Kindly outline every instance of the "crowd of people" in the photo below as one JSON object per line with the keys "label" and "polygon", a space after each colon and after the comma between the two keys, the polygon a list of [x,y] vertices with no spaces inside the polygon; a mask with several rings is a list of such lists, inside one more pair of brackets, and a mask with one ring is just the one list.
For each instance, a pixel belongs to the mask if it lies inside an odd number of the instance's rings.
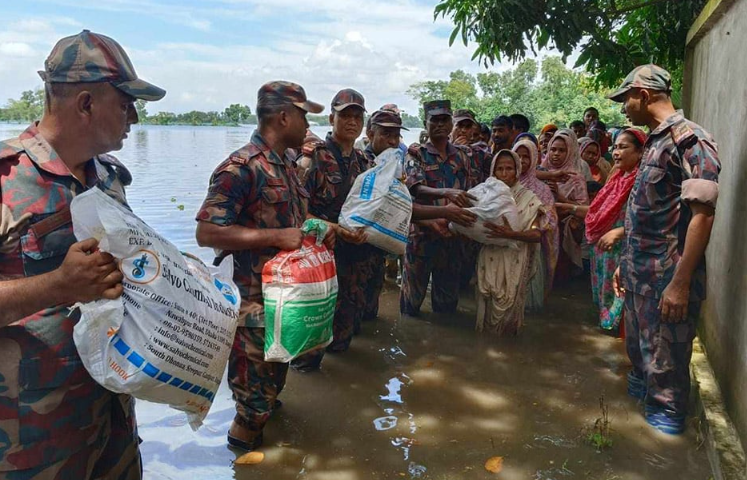
{"label": "crowd of people", "polygon": [[[412,224],[402,264],[400,311],[404,317],[418,316],[430,285],[432,311],[448,315],[456,311],[461,289],[474,287],[477,300],[476,330],[513,335],[520,331],[526,310],[540,310],[552,288],[588,270],[602,328],[624,335],[633,368],[628,376],[628,393],[644,402],[647,423],[665,433],[683,432],[690,383],[688,367],[699,307],[705,293],[704,256],[718,195],[719,162],[712,137],[672,107],[670,74],[653,64],[636,68],[609,98],[620,103],[632,124],[649,128],[649,135],[634,127],[608,130],[593,107],[567,128],[545,124],[536,138],[525,115],[498,116],[487,129],[470,110],[452,110],[449,100],[424,103],[425,139],[408,147],[401,144],[402,120],[396,105],[386,104],[368,116],[364,95],[350,88],[339,91],[331,101],[331,132],[322,140],[309,132],[306,113],[322,113],[323,105],[310,101],[301,85],[283,81],[268,82],[258,90],[257,105],[258,126],[248,144],[228,156],[211,176],[205,201],[196,216],[198,244],[218,250],[216,261],[233,254],[235,266],[234,280],[241,293],[240,320],[228,364],[228,380],[237,408],[227,439],[232,447],[252,451],[262,446],[264,426],[278,407],[289,366],[306,373],[321,368],[325,354],[345,353],[364,321],[376,318],[388,260],[386,254],[367,243],[365,230],[349,231],[338,224],[341,208],[357,176],[376,164],[378,155],[391,147],[403,150],[405,181],[413,200]],[[103,390],[84,370],[73,343],[72,329],[80,316],[71,304],[122,295],[122,277],[115,258],[98,250],[96,240],[74,241],[68,206],[77,193],[97,187],[126,205],[125,188],[132,180],[125,166],[107,152],[119,150],[137,116],[134,99],[159,100],[166,92],[138,78],[123,48],[109,37],[85,31],[57,43],[41,72],[47,100],[43,118],[14,139],[0,143],[0,470],[14,478],[141,478],[142,472],[131,397]],[[322,219],[332,227],[324,241],[334,251],[339,287],[331,345],[287,363],[264,362],[264,316],[261,273],[263,265],[280,251],[302,246],[301,224],[309,217]],[[472,227],[478,220],[470,208],[478,199],[468,191],[493,176],[509,188],[517,209],[517,224],[484,222],[487,236],[507,240],[507,245],[483,245],[451,232],[449,222]],[[364,129],[368,141],[362,150],[354,146]]]}

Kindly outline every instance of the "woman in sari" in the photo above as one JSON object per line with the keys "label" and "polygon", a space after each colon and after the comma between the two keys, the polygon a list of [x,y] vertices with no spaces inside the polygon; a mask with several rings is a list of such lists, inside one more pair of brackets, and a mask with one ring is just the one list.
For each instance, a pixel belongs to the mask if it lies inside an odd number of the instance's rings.
{"label": "woman in sari", "polygon": [[638,129],[627,129],[617,137],[613,155],[616,166],[616,170],[588,208],[585,218],[587,240],[593,247],[591,254],[591,278],[593,298],[599,310],[600,324],[603,329],[618,333],[621,323],[624,307],[624,299],[616,297],[612,285],[613,274],[619,265],[622,250],[621,241],[625,235],[623,226],[628,198],[634,184],[647,135]]}
{"label": "woman in sari", "polygon": [[566,282],[573,276],[575,271],[583,269],[582,247],[583,233],[583,222],[573,215],[579,206],[588,205],[589,201],[586,182],[582,167],[586,163],[581,160],[578,150],[578,140],[571,129],[561,129],[555,134],[550,142],[548,154],[542,166],[550,173],[561,171],[567,173],[565,181],[549,183],[557,203],[573,205],[570,210],[557,210],[560,223],[560,252],[556,269],[555,278],[556,284]]}
{"label": "woman in sari", "polygon": [[517,154],[510,150],[501,150],[494,157],[491,168],[494,176],[509,186],[517,206],[518,218],[518,226],[515,231],[505,222],[502,226],[485,222],[489,237],[514,240],[518,246],[512,247],[493,245],[483,245],[478,258],[477,292],[476,292],[478,307],[476,330],[480,331],[484,330],[499,334],[516,335],[523,323],[526,296],[533,259],[536,252],[535,244],[540,242],[543,230],[547,225],[546,208],[538,197],[529,189],[523,186],[519,179],[521,171],[521,160]]}
{"label": "woman in sari", "polygon": [[608,162],[602,158],[601,147],[598,142],[588,137],[583,137],[579,139],[579,153],[582,160],[590,167],[591,180],[603,185],[605,184],[610,172],[612,168]]}
{"label": "woman in sari", "polygon": [[545,207],[547,222],[547,229],[543,233],[540,244],[540,254],[536,255],[530,278],[529,290],[527,294],[526,307],[530,312],[542,309],[545,301],[551,290],[554,275],[558,257],[559,241],[558,219],[554,208],[555,202],[552,192],[548,185],[538,179],[536,175],[536,169],[538,162],[538,150],[536,144],[528,139],[521,139],[514,145],[513,149],[520,157],[522,166],[519,180],[523,186],[529,189],[538,197]]}

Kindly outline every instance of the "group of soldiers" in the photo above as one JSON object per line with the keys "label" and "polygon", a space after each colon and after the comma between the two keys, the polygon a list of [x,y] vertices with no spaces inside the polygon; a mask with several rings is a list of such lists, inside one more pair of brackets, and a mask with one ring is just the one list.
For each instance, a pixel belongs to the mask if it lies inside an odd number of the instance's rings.
{"label": "group of soldiers", "polygon": [[[100,298],[116,298],[123,292],[116,260],[97,249],[96,240],[75,241],[70,220],[70,201],[86,189],[99,188],[126,206],[125,188],[132,180],[125,166],[107,152],[119,150],[137,116],[134,100],[158,101],[166,92],[138,78],[122,46],[108,37],[87,31],[58,41],[40,73],[45,83],[46,103],[44,117],[16,138],[0,143],[0,423],[0,470],[7,478],[36,479],[142,478],[142,470],[132,398],[104,390],[84,369],[71,337],[79,315],[72,305]],[[489,176],[492,153],[471,111],[451,111],[449,101],[435,101],[424,104],[427,143],[401,146],[402,120],[395,105],[385,105],[366,118],[365,98],[355,90],[343,89],[331,100],[331,133],[323,140],[309,134],[306,113],[322,113],[323,106],[308,99],[302,86],[277,80],[261,86],[257,99],[258,126],[249,143],[231,154],[211,175],[207,196],[196,217],[198,244],[219,250],[218,261],[231,253],[235,263],[235,281],[241,293],[240,320],[228,364],[228,381],[236,403],[236,415],[227,435],[230,446],[251,451],[261,446],[263,428],[274,411],[282,405],[278,397],[284,386],[289,364],[264,362],[264,317],[261,275],[263,265],[280,251],[300,248],[303,222],[310,217],[321,218],[332,226],[324,241],[335,253],[340,290],[334,319],[333,340],[328,347],[296,359],[292,365],[302,373],[320,368],[325,353],[345,352],[362,321],[376,317],[383,280],[384,253],[368,244],[363,230],[349,231],[338,225],[341,208],[357,176],[374,165],[377,156],[390,147],[406,150],[405,180],[413,198],[413,223],[404,259],[400,309],[404,315],[418,315],[431,281],[433,311],[447,313],[456,311],[459,286],[474,264],[477,245],[448,233],[448,221],[471,226],[477,218],[467,209],[475,199],[467,191]],[[713,168],[694,161],[681,190],[694,205],[715,205]],[[655,335],[646,333],[643,357],[636,364],[636,375],[647,377],[659,337],[675,342],[692,340],[689,327]],[[631,273],[631,309],[647,316],[656,305],[636,286],[651,281]],[[647,175],[641,188],[674,195],[674,187],[659,187],[658,182],[669,170],[656,154],[649,160],[658,169]],[[692,151],[693,130],[679,123],[673,133],[672,156],[679,147]],[[701,243],[680,254],[687,267],[699,271],[703,232],[695,232]],[[643,85],[621,93],[630,111],[641,108]],[[493,125],[493,143],[508,142],[507,124]],[[681,314],[689,326],[701,295],[699,289],[689,298],[690,315]],[[712,218],[713,211],[695,206],[692,219]],[[370,143],[362,151],[354,146],[364,127]],[[661,219],[673,228],[671,215]],[[687,347],[676,354],[688,356]]]}

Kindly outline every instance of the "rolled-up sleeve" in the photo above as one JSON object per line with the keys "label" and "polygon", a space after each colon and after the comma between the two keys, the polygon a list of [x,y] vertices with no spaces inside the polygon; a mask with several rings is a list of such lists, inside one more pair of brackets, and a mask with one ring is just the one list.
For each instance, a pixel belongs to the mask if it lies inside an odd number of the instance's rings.
{"label": "rolled-up sleeve", "polygon": [[688,203],[692,202],[705,204],[715,208],[717,203],[719,190],[718,179],[721,167],[718,157],[717,147],[715,143],[706,139],[699,139],[693,145],[685,150],[683,157],[683,167],[688,170],[689,177],[682,182],[681,200]]}

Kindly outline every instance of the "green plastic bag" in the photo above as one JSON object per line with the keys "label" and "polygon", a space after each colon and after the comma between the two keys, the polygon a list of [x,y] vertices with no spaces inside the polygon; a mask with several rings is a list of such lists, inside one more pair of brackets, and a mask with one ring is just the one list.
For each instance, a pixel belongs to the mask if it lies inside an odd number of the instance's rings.
{"label": "green plastic bag", "polygon": [[307,352],[325,347],[332,342],[332,326],[338,290],[335,261],[333,253],[322,243],[330,226],[322,220],[308,219],[302,226],[304,237],[301,248],[294,251],[282,251],[265,264],[262,273],[265,320],[265,360],[272,362],[288,362]]}

